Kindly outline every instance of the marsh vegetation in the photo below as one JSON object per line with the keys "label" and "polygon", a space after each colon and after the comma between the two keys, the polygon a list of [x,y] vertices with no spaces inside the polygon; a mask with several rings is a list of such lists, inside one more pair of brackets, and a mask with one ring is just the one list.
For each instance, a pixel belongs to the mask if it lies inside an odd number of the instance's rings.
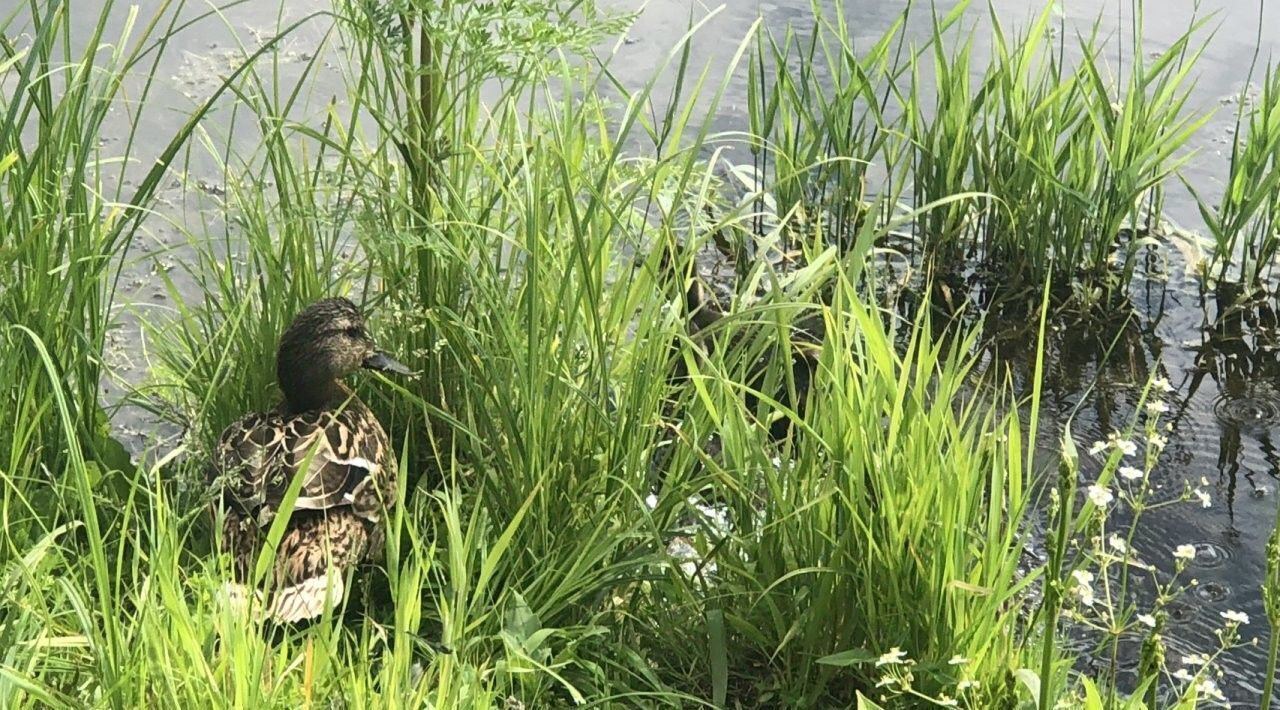
{"label": "marsh vegetation", "polygon": [[[1204,18],[1156,51],[1145,46],[1138,2],[1117,63],[1105,32],[1068,33],[1053,5],[1015,27],[990,7],[912,3],[878,39],[857,42],[842,7],[818,3],[792,27],[753,25],[723,68],[689,62],[707,20],[695,17],[641,86],[619,81],[612,63],[630,19],[589,2],[336,1],[229,51],[226,69],[162,137],[134,129],[107,142],[103,128],[113,114],[144,125],[162,61],[196,22],[218,22],[220,11],[165,2],[150,11],[105,2],[87,34],[71,2],[35,0],[0,19],[0,519],[0,706],[539,707],[571,705],[787,707],[1201,707],[1235,692],[1270,698],[1276,636],[1258,690],[1225,688],[1219,661],[1280,620],[1280,539],[1272,534],[1253,614],[1223,609],[1208,644],[1180,653],[1174,612],[1195,595],[1196,546],[1142,536],[1144,523],[1162,510],[1210,503],[1210,483],[1169,479],[1162,468],[1182,416],[1180,382],[1135,354],[1150,309],[1135,294],[1179,265],[1218,309],[1203,331],[1256,346],[1271,323],[1280,228],[1280,72],[1263,62],[1243,68],[1227,177],[1221,196],[1183,178],[1209,114],[1189,99],[1209,36]],[[230,562],[215,554],[203,472],[219,431],[242,414],[275,404],[274,348],[289,319],[309,302],[338,294],[364,304],[376,340],[422,374],[412,381],[355,382],[393,439],[402,474],[381,566],[359,576],[345,608],[305,628],[270,628],[217,604]],[[1084,341],[1135,393],[1086,436],[1074,428],[1102,375],[1071,402],[1045,395],[1071,349]],[[181,435],[131,452],[116,441],[111,418],[127,405]],[[1196,203],[1207,237],[1193,260],[1163,210],[1173,191]],[[106,344],[124,317],[145,379],[122,388]],[[744,124],[729,132],[710,128],[730,82],[746,75]],[[140,266],[165,304],[125,303],[120,284]],[[283,59],[287,39],[317,21],[325,28],[318,48]],[[194,220],[160,194],[173,183],[208,200]],[[317,105],[307,99],[320,72],[342,77],[344,95]],[[1260,345],[1232,362],[1238,379],[1267,373]],[[217,161],[218,184],[196,183],[187,169],[194,159]],[[177,240],[143,246],[162,227]],[[731,276],[709,278],[712,259]]]}

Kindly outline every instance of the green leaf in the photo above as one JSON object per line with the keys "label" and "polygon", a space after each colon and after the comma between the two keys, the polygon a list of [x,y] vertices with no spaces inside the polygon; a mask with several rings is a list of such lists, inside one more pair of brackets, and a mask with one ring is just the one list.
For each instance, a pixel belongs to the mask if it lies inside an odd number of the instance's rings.
{"label": "green leaf", "polygon": [[1084,705],[1084,710],[1104,710],[1104,705],[1100,694],[1093,680],[1085,676],[1082,680],[1082,686],[1085,694]]}
{"label": "green leaf", "polygon": [[843,651],[820,658],[817,662],[821,664],[840,667],[845,667],[872,662],[878,659],[878,655],[864,649],[859,648]]}
{"label": "green leaf", "polygon": [[1061,443],[1062,465],[1066,467],[1070,470],[1075,470],[1078,465],[1078,461],[1079,457],[1077,448],[1075,444],[1070,420],[1064,426],[1061,438]]}
{"label": "green leaf", "polygon": [[882,706],[868,698],[859,691],[857,695],[857,706],[858,710],[884,710],[883,706]]}
{"label": "green leaf", "polygon": [[709,642],[709,659],[712,676],[712,690],[713,704],[719,707],[724,707],[727,699],[727,689],[728,681],[726,635],[723,610],[716,608],[707,610],[706,614]]}
{"label": "green leaf", "polygon": [[1039,697],[1041,688],[1041,680],[1038,674],[1034,671],[1028,668],[1021,668],[1014,672],[1015,679],[1029,691],[1032,698],[1035,699]]}
{"label": "green leaf", "polygon": [[543,627],[541,621],[536,613],[532,610],[523,596],[518,592],[511,592],[515,603],[506,613],[504,627],[512,636],[522,642],[530,638]]}

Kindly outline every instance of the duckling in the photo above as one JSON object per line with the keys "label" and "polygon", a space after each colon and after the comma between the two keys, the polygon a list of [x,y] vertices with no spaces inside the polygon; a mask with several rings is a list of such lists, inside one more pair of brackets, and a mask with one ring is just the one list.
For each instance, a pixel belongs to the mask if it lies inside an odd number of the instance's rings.
{"label": "duckling", "polygon": [[[360,310],[347,298],[330,298],[313,303],[298,314],[281,337],[275,370],[284,399],[273,411],[249,414],[225,428],[212,461],[210,481],[215,489],[214,514],[223,511],[222,548],[233,556],[235,580],[222,590],[228,600],[242,608],[246,603],[259,552],[285,495],[296,476],[303,476],[287,527],[277,549],[270,598],[260,606],[276,622],[293,623],[312,619],[337,606],[344,596],[347,571],[359,563],[381,558],[385,532],[384,513],[396,495],[396,460],[386,434],[376,417],[341,380],[361,368],[411,375],[412,371],[375,347]],[[263,602],[262,592],[253,590],[254,597]]]}

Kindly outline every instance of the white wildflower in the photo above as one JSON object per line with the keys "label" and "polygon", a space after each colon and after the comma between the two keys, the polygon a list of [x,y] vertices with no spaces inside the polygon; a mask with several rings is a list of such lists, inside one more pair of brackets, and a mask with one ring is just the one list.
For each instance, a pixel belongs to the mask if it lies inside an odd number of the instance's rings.
{"label": "white wildflower", "polygon": [[1124,456],[1132,456],[1136,454],[1137,450],[1136,446],[1132,441],[1120,439],[1117,435],[1113,435],[1111,445],[1118,450],[1121,451]]}
{"label": "white wildflower", "polygon": [[1209,482],[1208,480],[1205,476],[1201,476],[1200,479],[1200,485],[1207,487],[1211,484]]}
{"label": "white wildflower", "polygon": [[1203,508],[1208,508],[1212,506],[1211,498],[1209,494],[1199,489],[1195,489],[1194,494],[1199,500]]}
{"label": "white wildflower", "polygon": [[1180,560],[1193,560],[1196,555],[1196,550],[1194,546],[1189,544],[1178,545],[1173,554],[1173,558]]}
{"label": "white wildflower", "polygon": [[1144,472],[1140,469],[1130,466],[1123,466],[1118,469],[1119,476],[1128,480],[1135,480],[1143,478]]}
{"label": "white wildflower", "polygon": [[1170,383],[1168,379],[1164,377],[1160,377],[1152,380],[1152,388],[1163,393],[1169,393],[1174,391],[1174,387]]}
{"label": "white wildflower", "polygon": [[1196,687],[1198,692],[1208,698],[1221,701],[1226,699],[1214,680],[1206,678],[1200,681]]}
{"label": "white wildflower", "polygon": [[948,662],[949,665],[957,666],[960,665],[965,665],[969,663],[971,659],[969,659],[957,654],[952,657]]}
{"label": "white wildflower", "polygon": [[1158,434],[1153,434],[1148,440],[1152,447],[1157,451],[1161,451],[1168,445],[1168,438]]}
{"label": "white wildflower", "polygon": [[888,652],[880,656],[875,665],[878,667],[886,665],[894,665],[902,663],[906,657],[906,653],[902,651],[899,647],[892,647]]}
{"label": "white wildflower", "polygon": [[1227,620],[1229,622],[1240,624],[1248,624],[1250,620],[1246,613],[1234,610],[1229,610],[1224,612],[1220,612],[1220,616]]}
{"label": "white wildflower", "polygon": [[1111,548],[1118,553],[1122,554],[1127,553],[1128,550],[1126,541],[1118,535],[1113,534],[1108,538],[1108,543]]}
{"label": "white wildflower", "polygon": [[1181,657],[1181,661],[1184,665],[1195,666],[1203,666],[1208,664],[1210,660],[1206,654],[1198,653],[1199,654],[1185,655]]}
{"label": "white wildflower", "polygon": [[1089,449],[1089,455],[1098,455],[1108,448],[1107,442],[1099,441],[1095,441]]}
{"label": "white wildflower", "polygon": [[959,703],[956,699],[950,697],[945,694],[941,694],[939,698],[935,701],[937,705],[944,707],[958,707]]}
{"label": "white wildflower", "polygon": [[875,686],[875,687],[879,688],[888,686],[894,684],[897,680],[891,675],[885,675],[879,679]]}
{"label": "white wildflower", "polygon": [[1087,607],[1092,607],[1095,602],[1095,598],[1091,583],[1094,578],[1093,574],[1084,570],[1075,570],[1071,573],[1077,583],[1072,592],[1079,598],[1080,603]]}
{"label": "white wildflower", "polygon": [[1099,507],[1104,507],[1114,500],[1113,494],[1105,487],[1095,484],[1088,486],[1088,496],[1089,500]]}
{"label": "white wildflower", "polygon": [[1155,628],[1156,624],[1156,620],[1154,616],[1150,614],[1139,614],[1136,618],[1139,623],[1151,628]]}
{"label": "white wildflower", "polygon": [[1195,676],[1190,673],[1184,668],[1180,668],[1172,674],[1173,678],[1182,681],[1188,682],[1194,680]]}
{"label": "white wildflower", "polygon": [[1168,412],[1169,410],[1168,406],[1161,400],[1152,400],[1146,404],[1146,409],[1149,414],[1162,414]]}
{"label": "white wildflower", "polygon": [[980,687],[979,681],[968,679],[963,679],[957,685],[957,691],[963,691],[971,688],[975,689]]}

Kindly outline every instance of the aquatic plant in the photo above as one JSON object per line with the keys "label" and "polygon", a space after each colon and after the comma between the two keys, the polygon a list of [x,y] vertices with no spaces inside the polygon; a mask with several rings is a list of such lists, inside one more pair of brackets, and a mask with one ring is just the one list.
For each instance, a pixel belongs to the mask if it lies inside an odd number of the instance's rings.
{"label": "aquatic plant", "polygon": [[[1050,3],[1027,28],[1010,36],[992,7],[986,20],[993,40],[989,58],[973,56],[973,29],[962,27],[970,4],[963,1],[945,15],[929,14],[931,35],[921,43],[910,42],[901,28],[918,9],[912,4],[884,37],[860,53],[852,44],[841,8],[814,8],[818,19],[807,45],[790,32],[759,50],[752,113],[772,171],[768,182],[783,210],[797,201],[795,183],[803,185],[805,214],[825,222],[828,235],[842,234],[857,211],[833,202],[870,192],[922,206],[956,194],[976,194],[978,198],[927,212],[914,227],[914,248],[945,277],[979,265],[1013,297],[1031,299],[1047,276],[1090,309],[1120,299],[1133,276],[1134,257],[1159,217],[1163,190],[1189,156],[1181,150],[1209,116],[1187,109],[1203,20],[1193,22],[1168,48],[1156,54],[1132,50],[1120,76],[1110,74],[1098,28],[1077,40],[1074,66],[1063,60],[1067,32],[1051,32],[1055,10]],[[863,184],[866,163],[878,164],[881,183]],[[1144,47],[1139,10],[1129,47]],[[825,91],[829,75],[841,80],[836,94]],[[985,67],[980,79],[972,79],[974,64]],[[839,165],[849,176],[825,168]]]}
{"label": "aquatic plant", "polygon": [[1193,184],[1186,184],[1196,198],[1205,226],[1213,240],[1213,246],[1205,274],[1211,281],[1242,285],[1249,299],[1258,295],[1272,273],[1280,241],[1280,95],[1280,73],[1272,66],[1266,66],[1259,92],[1247,81],[1236,99],[1237,111],[1228,173],[1220,199],[1214,205],[1202,198]]}
{"label": "aquatic plant", "polygon": [[[1213,675],[1220,657],[1240,642],[1239,627],[1250,622],[1247,616],[1235,611],[1223,612],[1224,626],[1218,630],[1219,647],[1211,653],[1167,659],[1168,605],[1188,592],[1196,581],[1182,578],[1187,566],[1197,556],[1196,546],[1182,543],[1169,550],[1136,549],[1135,534],[1144,518],[1160,508],[1189,503],[1203,507],[1213,505],[1206,479],[1197,486],[1186,485],[1181,496],[1155,502],[1151,476],[1168,442],[1161,424],[1161,415],[1169,410],[1164,399],[1173,389],[1164,377],[1151,378],[1138,400],[1136,420],[1124,431],[1113,432],[1106,440],[1093,442],[1086,454],[1102,461],[1102,469],[1090,484],[1082,480],[1080,458],[1069,423],[1063,435],[1058,477],[1050,491],[1048,549],[1043,598],[1037,612],[1043,645],[1039,679],[1039,700],[1042,707],[1066,691],[1054,670],[1059,637],[1083,634],[1096,648],[1091,657],[1106,662],[1106,669],[1097,680],[1088,677],[1082,681],[1086,698],[1095,697],[1107,707],[1116,707],[1122,702],[1122,689],[1116,681],[1122,659],[1121,641],[1140,638],[1141,648],[1135,685],[1128,690],[1130,706],[1158,707],[1167,695],[1161,693],[1162,685],[1189,704],[1199,698],[1216,701],[1225,699]],[[1151,591],[1142,594],[1151,604],[1143,609],[1133,603],[1133,591],[1143,579]],[[1174,561],[1173,569],[1167,573],[1151,561],[1167,553]]]}

